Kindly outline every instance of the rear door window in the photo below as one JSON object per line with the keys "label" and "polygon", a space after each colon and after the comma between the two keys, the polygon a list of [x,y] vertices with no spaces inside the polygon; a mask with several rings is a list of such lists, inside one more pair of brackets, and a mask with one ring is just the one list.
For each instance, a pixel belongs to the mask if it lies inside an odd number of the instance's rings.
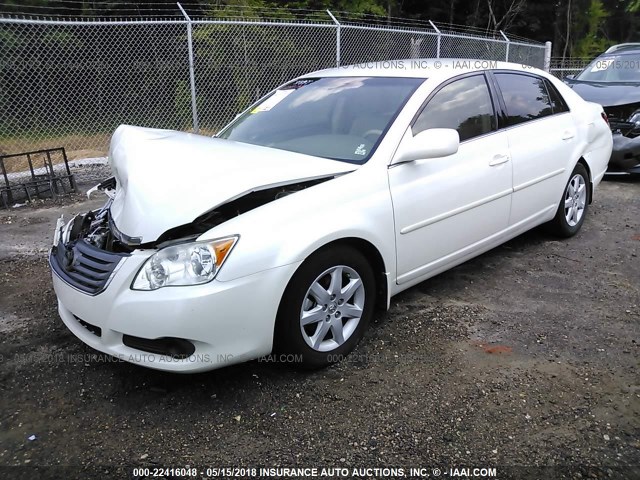
{"label": "rear door window", "polygon": [[513,73],[498,73],[494,74],[502,94],[507,112],[508,118],[508,125],[511,126],[552,115],[553,111],[551,99],[543,79],[535,76]]}

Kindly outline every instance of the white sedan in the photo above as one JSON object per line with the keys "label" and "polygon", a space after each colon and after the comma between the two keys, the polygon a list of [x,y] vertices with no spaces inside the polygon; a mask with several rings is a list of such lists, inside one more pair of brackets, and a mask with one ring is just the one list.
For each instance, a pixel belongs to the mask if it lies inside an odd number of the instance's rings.
{"label": "white sedan", "polygon": [[453,60],[408,60],[382,65],[359,65],[310,73],[281,86],[251,106],[213,138],[180,132],[121,126],[113,136],[109,157],[114,177],[97,186],[110,197],[103,208],[58,223],[50,259],[61,319],[76,336],[96,350],[148,367],[177,372],[196,372],[261,357],[273,352],[304,367],[321,367],[347,355],[361,339],[376,308],[388,308],[392,296],[543,223],[557,236],[570,237],[580,230],[611,153],[613,139],[601,106],[586,102],[560,81],[540,70],[502,62],[488,69],[485,62]]}

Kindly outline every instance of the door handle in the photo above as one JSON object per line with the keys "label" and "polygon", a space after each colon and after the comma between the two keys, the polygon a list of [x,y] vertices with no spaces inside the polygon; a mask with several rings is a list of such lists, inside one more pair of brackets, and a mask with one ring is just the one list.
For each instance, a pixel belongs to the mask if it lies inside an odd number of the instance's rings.
{"label": "door handle", "polygon": [[571,139],[575,136],[575,132],[570,130],[565,130],[562,136],[562,140],[567,140]]}
{"label": "door handle", "polygon": [[489,162],[489,166],[495,166],[508,162],[510,159],[509,155],[503,155],[499,154],[494,156],[492,160]]}

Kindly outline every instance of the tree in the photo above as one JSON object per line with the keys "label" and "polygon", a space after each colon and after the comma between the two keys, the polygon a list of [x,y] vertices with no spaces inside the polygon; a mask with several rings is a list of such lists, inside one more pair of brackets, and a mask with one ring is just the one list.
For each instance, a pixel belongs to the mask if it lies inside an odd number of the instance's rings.
{"label": "tree", "polygon": [[[357,14],[378,15],[380,23],[388,21],[392,16],[426,21],[431,20],[443,24],[476,27],[491,35],[502,29],[508,34],[540,41],[552,40],[554,45],[554,55],[594,55],[610,44],[636,41],[640,40],[640,0],[474,0],[466,2],[454,0],[329,0],[188,0],[188,12],[194,16],[206,15],[240,15],[258,17],[293,17],[305,15],[300,9],[317,10],[321,16],[324,10]],[[37,15],[99,16],[150,15],[157,16],[178,14],[175,0],[142,0],[134,3],[130,0],[6,0],[0,7],[0,13],[27,13]]]}
{"label": "tree", "polygon": [[609,14],[605,9],[602,0],[590,0],[587,10],[583,12],[577,12],[573,29],[578,35],[578,39],[571,50],[571,56],[576,57],[592,57],[597,55],[607,48],[612,42],[606,38],[603,28],[606,20]]}
{"label": "tree", "polygon": [[[524,0],[511,0],[500,4],[495,0],[486,0],[489,14],[489,22],[487,26],[487,31],[492,30],[496,32],[499,30],[510,30],[514,22],[521,13],[523,9],[525,2]],[[501,13],[497,7],[501,7]]]}

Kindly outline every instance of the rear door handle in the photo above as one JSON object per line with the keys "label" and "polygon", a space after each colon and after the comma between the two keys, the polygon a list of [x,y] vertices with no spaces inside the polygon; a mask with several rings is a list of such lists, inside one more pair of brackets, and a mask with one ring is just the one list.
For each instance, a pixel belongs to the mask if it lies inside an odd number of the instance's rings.
{"label": "rear door handle", "polygon": [[565,130],[562,136],[562,140],[567,140],[571,139],[575,136],[575,132],[570,130]]}
{"label": "rear door handle", "polygon": [[510,159],[509,155],[505,155],[499,154],[493,157],[493,158],[489,163],[490,166],[495,166],[508,162]]}

